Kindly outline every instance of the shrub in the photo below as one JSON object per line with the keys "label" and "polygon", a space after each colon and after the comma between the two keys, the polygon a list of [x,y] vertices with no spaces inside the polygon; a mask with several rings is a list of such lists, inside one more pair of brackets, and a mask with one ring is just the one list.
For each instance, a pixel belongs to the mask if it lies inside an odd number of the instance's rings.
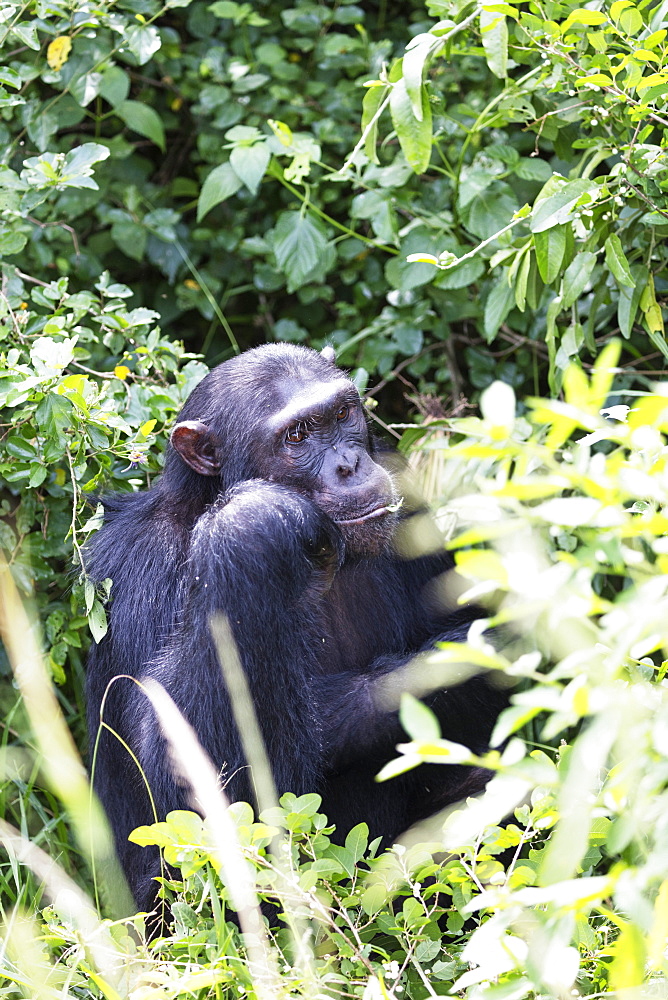
{"label": "shrub", "polygon": [[[591,358],[612,334],[624,337],[624,384],[643,383],[668,357],[663,326],[666,218],[663,146],[666,44],[662,9],[622,0],[586,10],[572,0],[547,6],[484,3],[479,9],[455,0],[405,4],[366,11],[354,3],[245,4],[142,0],[7,7],[0,44],[9,64],[0,79],[6,165],[0,172],[2,234],[0,244],[6,276],[70,277],[71,292],[91,289],[104,270],[133,287],[139,305],[160,312],[166,332],[215,359],[263,338],[335,343],[344,363],[393,383],[392,404],[400,408],[401,378],[418,390],[467,397],[500,376],[521,392],[557,389],[571,357]],[[405,261],[412,254],[441,262],[441,267]]]}

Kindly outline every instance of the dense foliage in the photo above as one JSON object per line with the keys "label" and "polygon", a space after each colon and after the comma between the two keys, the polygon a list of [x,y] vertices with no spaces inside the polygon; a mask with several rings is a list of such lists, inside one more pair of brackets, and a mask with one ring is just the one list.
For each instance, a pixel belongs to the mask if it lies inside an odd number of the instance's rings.
{"label": "dense foliage", "polygon": [[[159,311],[164,330],[217,361],[234,348],[273,338],[335,343],[344,362],[390,379],[398,368],[411,385],[457,397],[500,376],[520,390],[557,387],[568,360],[619,330],[625,339],[624,367],[640,379],[663,365],[666,354],[659,300],[665,285],[666,202],[662,103],[667,77],[663,8],[621,0],[595,10],[567,3],[472,5],[441,0],[364,9],[356,4],[196,2],[40,3],[25,5],[3,5],[0,143],[6,151],[0,176],[2,223],[0,250],[10,282],[5,311],[29,302],[28,332],[39,329],[39,314],[16,275],[70,279],[70,291],[91,290],[105,270],[134,289],[135,304]],[[405,262],[412,253],[446,256],[447,268]]]}
{"label": "dense foliage", "polygon": [[[177,898],[172,936],[148,947],[121,924],[100,925],[93,909],[37,849],[42,845],[92,895],[90,838],[81,815],[81,769],[69,746],[54,747],[56,707],[28,690],[24,662],[40,660],[3,573],[4,633],[17,681],[4,665],[0,811],[33,845],[1,825],[0,904],[7,924],[3,996],[155,997],[290,994],[422,998],[456,990],[474,1000],[599,994],[663,979],[668,921],[666,799],[666,396],[654,383],[668,358],[663,316],[668,208],[665,139],[668,56],[666,5],[617,0],[473,4],[456,0],[379,4],[147,0],[6,0],[0,11],[0,407],[0,541],[19,592],[35,601],[58,699],[81,745],[81,671],[89,634],[104,634],[106,596],[86,580],[82,544],[100,521],[99,492],[145,487],[157,473],[173,416],[208,365],[264,339],[333,344],[386,421],[406,420],[406,394],[430,424],[394,427],[450,532],[473,599],[488,599],[497,624],[523,637],[521,647],[502,657],[474,635],[466,659],[519,684],[498,731],[507,748],[484,761],[496,774],[484,799],[421,836],[451,851],[445,861],[420,845],[376,858],[362,827],[339,849],[330,843],[315,797],[289,798],[255,823],[246,806],[234,807],[239,847],[183,813],[137,835],[162,844],[185,878],[164,888]],[[270,939],[225,921],[234,894],[223,863],[229,852],[247,873],[247,891],[281,901],[291,925]],[[410,738],[389,774],[422,760],[468,760],[467,752],[442,740],[418,703],[406,700],[402,716]],[[432,657],[435,672],[461,659],[461,649],[444,649]],[[479,401],[483,416],[447,421],[444,412],[463,413]],[[20,914],[54,901],[33,923]],[[600,348],[615,338],[587,380]]]}

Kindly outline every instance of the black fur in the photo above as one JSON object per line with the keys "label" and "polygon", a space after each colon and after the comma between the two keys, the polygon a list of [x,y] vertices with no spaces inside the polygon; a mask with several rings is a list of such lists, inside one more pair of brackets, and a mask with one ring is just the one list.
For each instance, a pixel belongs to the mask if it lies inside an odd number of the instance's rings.
{"label": "black fur", "polygon": [[[159,818],[171,809],[191,807],[188,795],[170,773],[158,724],[144,694],[131,678],[154,677],[163,684],[195,729],[233,799],[253,800],[253,789],[208,626],[211,615],[222,611],[229,619],[253,696],[278,791],[319,792],[340,836],[362,819],[387,843],[418,819],[484,786],[485,773],[465,768],[423,767],[389,783],[377,784],[373,778],[404,736],[395,712],[382,707],[376,693],[385,678],[439,639],[464,639],[475,609],[442,610],[425,596],[428,583],[452,565],[445,553],[406,561],[393,552],[391,539],[398,515],[392,513],[393,485],[377,460],[354,389],[328,357],[297,346],[273,345],[251,351],[213,370],[194,391],[181,413],[162,477],[148,492],[112,496],[105,499],[105,523],[88,550],[88,569],[95,580],[113,579],[109,633],[88,657],[88,700],[91,741],[95,739],[101,718],[133,750],[148,780]],[[128,843],[130,830],[153,819],[145,784],[130,753],[105,729],[101,730],[94,783],[110,819],[119,855],[139,907],[150,909],[155,899],[156,852]],[[481,750],[486,744],[503,697],[478,680],[429,696],[446,736]]]}

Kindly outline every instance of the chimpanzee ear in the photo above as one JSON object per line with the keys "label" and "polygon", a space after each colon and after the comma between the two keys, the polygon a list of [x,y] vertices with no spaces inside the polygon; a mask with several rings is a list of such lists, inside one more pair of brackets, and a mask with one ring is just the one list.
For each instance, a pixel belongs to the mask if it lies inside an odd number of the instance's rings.
{"label": "chimpanzee ear", "polygon": [[336,355],[334,347],[330,345],[326,345],[320,352],[322,357],[327,361],[333,364],[337,363],[336,362]]}
{"label": "chimpanzee ear", "polygon": [[216,438],[205,424],[200,421],[189,420],[176,424],[171,433],[171,443],[182,459],[196,472],[205,476],[213,476],[219,474],[221,467],[221,458]]}

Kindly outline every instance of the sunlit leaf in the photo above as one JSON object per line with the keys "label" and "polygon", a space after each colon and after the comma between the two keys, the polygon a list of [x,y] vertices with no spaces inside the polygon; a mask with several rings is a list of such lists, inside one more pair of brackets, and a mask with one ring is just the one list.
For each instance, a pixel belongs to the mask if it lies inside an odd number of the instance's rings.
{"label": "sunlit leaf", "polygon": [[390,98],[390,109],[392,120],[398,139],[407,161],[416,174],[424,173],[429,165],[432,149],[432,123],[431,108],[426,89],[422,86],[422,120],[416,119],[403,78],[393,85]]}
{"label": "sunlit leaf", "polygon": [[412,739],[421,741],[429,739],[439,739],[441,735],[440,727],[436,718],[431,710],[419,700],[409,694],[402,694],[399,716],[401,724]]}
{"label": "sunlit leaf", "polygon": [[482,7],[480,11],[480,28],[483,47],[489,68],[498,77],[504,80],[507,75],[508,59],[508,30],[505,16]]}

